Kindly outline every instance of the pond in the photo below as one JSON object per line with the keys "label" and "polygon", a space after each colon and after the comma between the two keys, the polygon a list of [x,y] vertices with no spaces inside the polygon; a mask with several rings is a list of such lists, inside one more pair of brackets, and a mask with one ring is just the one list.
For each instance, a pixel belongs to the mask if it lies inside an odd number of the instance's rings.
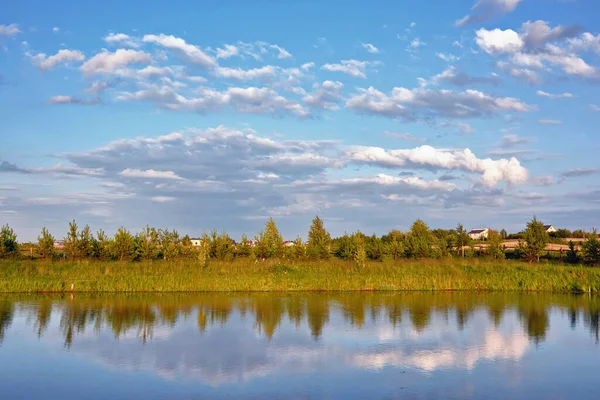
{"label": "pond", "polygon": [[587,295],[569,295],[453,292],[369,294],[356,293],[260,294],[62,295],[0,295],[0,398],[5,399],[244,399],[432,399],[436,398],[475,399],[599,399],[600,353],[599,334],[600,298]]}

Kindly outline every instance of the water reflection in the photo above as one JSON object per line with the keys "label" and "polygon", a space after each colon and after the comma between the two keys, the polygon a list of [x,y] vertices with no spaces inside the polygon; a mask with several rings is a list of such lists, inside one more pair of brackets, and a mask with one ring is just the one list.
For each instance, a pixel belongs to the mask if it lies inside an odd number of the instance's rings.
{"label": "water reflection", "polygon": [[[0,296],[0,345],[7,349],[30,346],[29,336],[36,338],[38,344],[53,351],[57,349],[111,369],[121,371],[149,371],[167,382],[188,379],[216,389],[272,379],[301,387],[303,395],[310,398],[315,382],[326,386],[325,377],[342,376],[346,379],[358,379],[344,388],[336,388],[334,397],[349,398],[362,392],[360,388],[351,388],[362,382],[361,388],[369,387],[360,371],[382,380],[378,389],[386,396],[403,385],[421,385],[414,375],[400,386],[397,373],[391,381],[387,370],[416,371],[423,377],[448,371],[478,372],[492,365],[515,382],[522,382],[527,353],[538,355],[531,362],[545,364],[543,348],[560,348],[567,354],[592,348],[598,360],[600,309],[600,298],[584,295],[444,293],[366,294],[350,293],[324,294],[208,294],[186,295],[181,294],[112,296],[67,295],[63,296]],[[263,397],[266,387],[254,388],[257,397]],[[312,384],[304,388],[300,383],[309,376]],[[0,372],[7,367],[0,356]],[[589,350],[578,362],[590,356]],[[346,397],[341,395],[346,390],[350,391]]]}

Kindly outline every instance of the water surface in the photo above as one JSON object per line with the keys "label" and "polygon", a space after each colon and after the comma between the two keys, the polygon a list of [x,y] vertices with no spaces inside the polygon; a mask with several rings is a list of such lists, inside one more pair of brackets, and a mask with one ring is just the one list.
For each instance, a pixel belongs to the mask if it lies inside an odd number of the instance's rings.
{"label": "water surface", "polygon": [[600,297],[579,295],[444,293],[416,293],[408,294],[260,294],[253,295],[195,294],[93,296],[76,294],[60,296],[0,296],[0,398],[5,399],[222,399],[252,398],[257,399],[433,399],[437,398],[476,399],[599,399],[600,353],[599,337]]}

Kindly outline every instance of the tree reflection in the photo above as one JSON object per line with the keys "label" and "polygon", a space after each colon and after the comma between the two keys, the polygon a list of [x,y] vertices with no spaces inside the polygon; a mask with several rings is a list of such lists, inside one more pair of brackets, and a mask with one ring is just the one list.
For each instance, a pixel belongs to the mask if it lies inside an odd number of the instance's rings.
{"label": "tree reflection", "polygon": [[121,295],[112,297],[72,295],[66,298],[5,296],[0,299],[0,344],[3,340],[17,310],[26,314],[38,337],[42,337],[48,329],[52,317],[58,318],[65,347],[70,348],[77,336],[89,329],[96,331],[109,330],[116,339],[132,333],[144,343],[152,339],[156,327],[174,328],[182,319],[195,318],[201,335],[211,326],[221,327],[227,324],[232,314],[237,312],[241,318],[251,318],[258,334],[270,339],[276,335],[282,323],[287,320],[297,329],[306,323],[314,339],[318,340],[329,322],[331,310],[336,308],[350,325],[360,328],[368,324],[377,324],[378,319],[384,318],[394,327],[409,323],[418,334],[430,328],[435,315],[437,319],[462,329],[468,326],[475,312],[483,308],[489,316],[489,320],[497,327],[507,310],[515,309],[530,340],[537,344],[545,340],[550,327],[549,312],[552,307],[561,307],[567,314],[569,323],[575,327],[579,318],[598,342],[600,326],[600,298],[594,296],[538,294],[534,295],[458,293],[396,293],[390,294],[322,293],[318,294],[250,294],[246,295],[214,294],[189,295],[177,294],[155,296],[147,295]]}

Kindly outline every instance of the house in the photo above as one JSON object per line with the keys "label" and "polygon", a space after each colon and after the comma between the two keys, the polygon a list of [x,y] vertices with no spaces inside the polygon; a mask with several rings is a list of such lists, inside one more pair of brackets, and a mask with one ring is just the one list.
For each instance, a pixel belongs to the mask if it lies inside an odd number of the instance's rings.
{"label": "house", "polygon": [[292,241],[284,241],[283,244],[284,247],[290,247],[295,245],[296,244]]}
{"label": "house", "polygon": [[485,240],[488,238],[489,230],[488,228],[481,228],[477,229],[473,229],[469,232],[468,233],[469,237],[473,240]]}
{"label": "house", "polygon": [[544,225],[544,229],[546,232],[547,233],[553,233],[558,231],[551,225]]}
{"label": "house", "polygon": [[202,244],[202,239],[198,238],[190,238],[190,241],[193,247],[200,247]]}
{"label": "house", "polygon": [[56,249],[63,249],[64,247],[64,241],[56,241],[53,243],[53,247]]}

